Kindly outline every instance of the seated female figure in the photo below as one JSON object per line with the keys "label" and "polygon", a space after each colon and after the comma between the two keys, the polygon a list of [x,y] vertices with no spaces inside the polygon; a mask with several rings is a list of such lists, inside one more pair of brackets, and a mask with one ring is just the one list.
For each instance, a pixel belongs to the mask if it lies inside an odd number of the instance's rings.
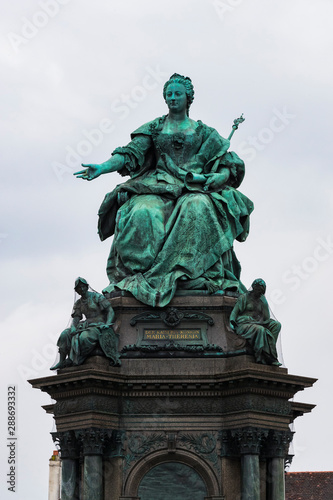
{"label": "seated female figure", "polygon": [[165,85],[163,94],[170,113],[142,126],[133,133],[131,142],[126,146],[115,150],[110,160],[100,165],[85,165],[86,169],[77,173],[77,177],[90,180],[108,172],[116,171],[131,178],[106,195],[99,212],[99,235],[102,240],[114,235],[107,268],[110,285],[103,291],[125,290],[145,304],[162,307],[168,304],[178,289],[203,289],[211,293],[221,290],[245,290],[240,281],[240,265],[233,251],[234,240],[245,241],[249,230],[249,216],[253,209],[253,203],[237,190],[244,176],[244,164],[235,153],[227,152],[230,143],[211,128],[190,118],[188,112],[194,96],[193,84],[189,78],[174,74]]}
{"label": "seated female figure", "polygon": [[111,365],[120,366],[120,362],[118,350],[118,336],[114,331],[112,326],[115,315],[113,310],[109,302],[102,294],[88,291],[89,286],[87,282],[84,278],[79,277],[75,282],[75,291],[82,297],[74,303],[72,315],[72,325],[61,333],[57,343],[59,349],[60,361],[50,370],[56,370],[75,365],[81,365],[88,356],[92,355],[96,347],[100,346],[105,356],[109,358]]}
{"label": "seated female figure", "polygon": [[240,296],[230,316],[230,323],[231,327],[238,334],[246,338],[253,351],[257,363],[280,366],[277,356],[276,344],[281,327],[280,323],[270,318],[268,303],[264,296],[266,289],[266,283],[261,279],[256,279],[252,284],[252,290]]}

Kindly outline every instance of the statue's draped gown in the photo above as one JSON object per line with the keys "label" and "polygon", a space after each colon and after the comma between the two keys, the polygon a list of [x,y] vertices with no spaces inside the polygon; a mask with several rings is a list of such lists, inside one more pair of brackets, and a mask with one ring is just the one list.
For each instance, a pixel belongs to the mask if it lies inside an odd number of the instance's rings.
{"label": "statue's draped gown", "polygon": [[77,320],[76,331],[72,333],[71,328],[67,328],[61,333],[57,343],[60,353],[64,353],[74,365],[79,365],[83,363],[87,357],[91,355],[96,347],[100,345],[105,355],[109,358],[112,365],[119,366],[118,339],[110,323],[106,329],[105,327],[111,307],[109,302],[102,294],[95,292],[87,292],[86,297],[82,297],[75,302],[72,313],[72,318]]}
{"label": "statue's draped gown", "polygon": [[230,321],[235,324],[236,333],[240,335],[246,339],[252,348],[257,363],[268,364],[279,364],[276,346],[279,333],[281,329],[281,324],[277,321],[270,318],[269,308],[266,298],[262,296],[256,300],[251,292],[242,294],[239,298],[230,316]]}
{"label": "statue's draped gown", "polygon": [[[229,141],[223,138],[213,129],[199,121],[193,134],[177,133],[173,135],[162,133],[165,117],[161,117],[141,127],[132,134],[132,141],[125,147],[116,149],[113,154],[124,155],[124,167],[120,173],[132,177],[106,195],[99,212],[99,236],[103,240],[114,234],[107,270],[110,284],[106,291],[121,290],[127,291],[145,304],[162,307],[168,304],[178,289],[196,289],[246,291],[240,281],[240,265],[233,251],[233,240],[245,241],[249,230],[249,216],[253,209],[253,203],[236,189],[244,178],[244,163],[234,152],[227,152]],[[229,180],[221,189],[204,191],[204,184],[212,173],[218,173],[227,168],[230,172]]]}

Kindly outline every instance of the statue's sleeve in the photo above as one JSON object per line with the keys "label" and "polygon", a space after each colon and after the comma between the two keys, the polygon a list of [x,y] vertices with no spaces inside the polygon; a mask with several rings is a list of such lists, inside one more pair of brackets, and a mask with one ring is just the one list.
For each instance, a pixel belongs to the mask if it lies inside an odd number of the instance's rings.
{"label": "statue's sleeve", "polygon": [[153,142],[151,136],[142,134],[137,134],[126,147],[118,147],[113,151],[112,155],[119,154],[124,157],[124,167],[119,171],[120,175],[125,176],[129,175],[131,177],[139,172],[150,163],[153,150]]}
{"label": "statue's sleeve", "polygon": [[230,171],[230,179],[228,184],[235,188],[239,187],[244,178],[245,172],[245,166],[243,161],[236,153],[232,151],[228,151],[221,157],[219,168],[228,168]]}
{"label": "statue's sleeve", "polygon": [[105,311],[109,310],[111,306],[108,300],[101,294],[95,294],[97,295],[96,299],[97,298],[98,305],[101,310]]}
{"label": "statue's sleeve", "polygon": [[246,294],[242,294],[238,299],[230,315],[230,323],[233,322],[235,322],[236,324],[238,316],[242,314],[244,311],[246,303]]}
{"label": "statue's sleeve", "polygon": [[[228,150],[230,146],[230,141],[220,136],[216,130],[202,124],[204,135],[204,141],[200,151],[200,157],[202,157],[204,164],[204,173],[208,174],[211,173],[219,173],[226,168],[230,171],[230,177],[227,184],[237,189],[243,180],[245,173],[245,166],[243,160],[234,152]],[[215,163],[218,159],[218,165],[217,170]]]}

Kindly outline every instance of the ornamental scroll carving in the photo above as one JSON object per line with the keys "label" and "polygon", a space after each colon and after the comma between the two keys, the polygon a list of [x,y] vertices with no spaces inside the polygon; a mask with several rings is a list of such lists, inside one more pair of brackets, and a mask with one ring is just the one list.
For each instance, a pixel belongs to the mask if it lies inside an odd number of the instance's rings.
{"label": "ornamental scroll carving", "polygon": [[211,317],[204,313],[200,313],[193,311],[179,311],[177,308],[171,307],[163,311],[147,311],[140,314],[132,318],[130,322],[131,326],[135,326],[139,322],[146,322],[160,320],[168,327],[174,327],[180,324],[182,320],[202,321],[206,321],[210,326],[214,326],[214,321]]}

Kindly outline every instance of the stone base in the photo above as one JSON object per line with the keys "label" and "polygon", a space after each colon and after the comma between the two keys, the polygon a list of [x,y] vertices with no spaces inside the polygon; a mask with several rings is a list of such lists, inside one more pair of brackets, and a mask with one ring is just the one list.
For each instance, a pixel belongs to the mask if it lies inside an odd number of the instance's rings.
{"label": "stone base", "polygon": [[229,328],[229,317],[237,298],[224,295],[200,295],[196,294],[192,296],[176,296],[167,308],[151,308],[128,296],[120,296],[109,299],[118,320],[114,326],[116,333],[120,333],[120,341],[119,348],[122,353],[122,357],[194,357],[217,354],[222,357],[246,353],[246,341]]}
{"label": "stone base", "polygon": [[[33,386],[49,393],[56,403],[43,407],[55,417],[57,429],[54,439],[59,441],[65,477],[71,480],[68,491],[75,491],[76,498],[103,500],[166,499],[165,484],[169,487],[168,500],[206,500],[266,499],[266,491],[275,491],[276,500],[284,499],[281,495],[283,468],[281,464],[287,456],[291,434],[288,426],[298,416],[310,411],[314,406],[290,401],[296,392],[312,385],[315,379],[290,375],[285,368],[257,364],[251,355],[246,354],[244,340],[228,329],[228,317],[236,299],[225,296],[176,296],[168,308],[153,310],[129,297],[121,296],[110,299],[117,318],[115,327],[120,336],[120,347],[123,351],[121,368],[110,366],[107,358],[96,356],[87,359],[83,365],[59,370],[57,375],[29,381]],[[167,343],[182,346],[177,352],[166,348]],[[257,471],[255,481],[247,478],[248,470]],[[268,471],[279,470],[279,477],[272,478]],[[197,352],[185,349],[189,347],[201,347]],[[153,354],[146,348],[155,345]],[[188,338],[170,338],[188,334]],[[125,346],[137,346],[132,351]],[[66,500],[65,488],[61,500]],[[273,480],[274,486],[266,487]]]}

